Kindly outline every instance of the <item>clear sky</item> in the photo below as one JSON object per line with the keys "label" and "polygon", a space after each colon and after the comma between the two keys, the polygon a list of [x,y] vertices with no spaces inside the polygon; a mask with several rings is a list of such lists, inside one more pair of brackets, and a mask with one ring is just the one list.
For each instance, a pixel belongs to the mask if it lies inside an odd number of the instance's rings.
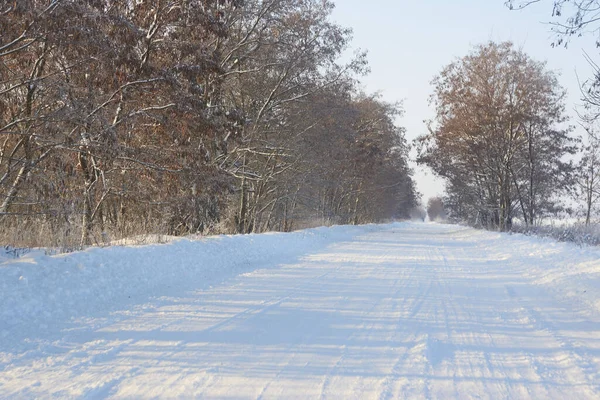
{"label": "clear sky", "polygon": [[[583,57],[583,48],[592,54],[596,48],[592,37],[573,39],[568,49],[551,47],[553,36],[547,23],[551,20],[552,5],[550,0],[533,5],[521,11],[509,11],[501,0],[333,0],[337,3],[332,18],[341,25],[354,30],[353,48],[367,50],[372,73],[362,79],[366,92],[380,91],[386,101],[403,101],[405,116],[398,122],[407,129],[407,137],[409,141],[426,132],[426,126],[423,121],[433,117],[433,108],[429,106],[428,100],[432,91],[431,80],[448,64],[457,58],[468,54],[472,46],[489,41],[511,41],[534,59],[547,62],[547,68],[559,74],[559,83],[568,90],[567,109],[573,119],[571,123],[576,124],[575,108],[581,103],[577,75],[582,80],[591,76],[592,71]],[[443,192],[443,184],[434,178],[431,172],[416,167],[415,177],[419,191],[423,194],[423,200]]]}

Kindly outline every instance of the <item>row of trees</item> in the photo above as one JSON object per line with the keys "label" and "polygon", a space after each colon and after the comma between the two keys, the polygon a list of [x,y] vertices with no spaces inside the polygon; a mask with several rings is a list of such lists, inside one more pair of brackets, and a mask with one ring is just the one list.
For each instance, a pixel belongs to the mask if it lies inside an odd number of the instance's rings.
{"label": "row of trees", "polygon": [[418,200],[409,169],[404,131],[394,123],[402,112],[400,106],[357,91],[357,78],[368,69],[363,53],[343,65],[337,61],[350,42],[350,31],[330,22],[332,2],[319,0],[25,0],[0,3],[0,214],[4,242],[20,245],[87,245],[114,238],[147,233],[183,234],[195,232],[222,231],[245,233],[277,229],[286,231],[315,220],[345,223],[358,223],[405,215]]}

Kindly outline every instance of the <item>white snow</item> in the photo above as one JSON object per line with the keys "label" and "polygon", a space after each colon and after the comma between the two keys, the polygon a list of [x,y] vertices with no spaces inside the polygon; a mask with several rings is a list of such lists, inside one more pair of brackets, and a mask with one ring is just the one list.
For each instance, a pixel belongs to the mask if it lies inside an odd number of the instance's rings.
{"label": "white snow", "polygon": [[0,265],[0,398],[468,398],[600,398],[600,250],[519,235],[507,235],[442,224],[400,223],[376,226],[322,228],[286,234],[223,236],[199,240],[179,239],[163,245],[103,248],[52,257],[36,251],[13,260],[5,258]]}

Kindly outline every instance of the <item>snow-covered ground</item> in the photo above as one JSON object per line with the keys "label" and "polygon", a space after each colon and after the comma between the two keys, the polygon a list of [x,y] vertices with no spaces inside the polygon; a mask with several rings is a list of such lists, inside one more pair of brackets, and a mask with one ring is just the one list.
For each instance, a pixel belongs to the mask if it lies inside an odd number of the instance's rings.
{"label": "snow-covered ground", "polygon": [[430,398],[554,398],[559,399],[600,398],[600,250],[518,235],[507,235],[438,224],[400,223],[377,226],[323,228],[292,233],[211,238],[203,240],[177,240],[163,245],[103,248],[54,257],[32,252],[16,260],[5,259],[0,266],[0,398]]}

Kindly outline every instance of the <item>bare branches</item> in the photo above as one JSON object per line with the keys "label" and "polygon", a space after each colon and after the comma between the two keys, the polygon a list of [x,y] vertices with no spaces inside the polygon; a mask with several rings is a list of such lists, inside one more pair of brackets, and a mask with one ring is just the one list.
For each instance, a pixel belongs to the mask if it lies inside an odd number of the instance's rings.
{"label": "bare branches", "polygon": [[353,83],[366,64],[362,55],[341,66],[337,60],[350,39],[349,31],[330,22],[331,2],[318,0],[298,1],[293,0],[243,1],[165,0],[129,2],[65,1],[38,2],[27,0],[0,5],[0,97],[0,211],[5,226],[46,224],[71,248],[95,243],[97,237],[115,237],[152,232],[179,234],[213,231],[255,232],[270,229],[286,230],[315,218],[357,223],[400,215],[416,197],[401,140],[402,130],[394,126],[395,110],[374,97],[359,96]]}
{"label": "bare branches", "polygon": [[435,81],[435,101],[437,116],[429,135],[420,139],[423,144],[419,161],[428,165],[437,173],[448,180],[448,206],[454,217],[471,223],[502,230],[509,229],[513,217],[518,215],[528,224],[533,224],[541,216],[556,209],[557,204],[552,201],[553,195],[565,189],[568,182],[562,178],[572,173],[572,167],[561,160],[576,151],[568,129],[558,128],[564,121],[564,90],[559,87],[553,74],[508,43],[489,43],[476,47],[471,54],[445,68]]}
{"label": "bare branches", "polygon": [[[555,35],[555,39],[552,43],[552,46],[568,46],[572,37],[577,37],[589,34],[596,35],[600,44],[600,1],[596,0],[552,0],[550,1],[543,1],[552,4],[552,11],[550,15],[554,19],[549,22],[552,31]],[[542,0],[509,0],[504,3],[511,9],[524,9],[533,4],[542,2]]]}
{"label": "bare branches", "polygon": [[[0,45],[0,58],[7,56],[26,49],[28,47],[37,41],[43,35],[38,35],[34,37],[28,37],[29,33],[34,29],[39,22],[40,18],[50,13],[59,6],[62,0],[52,0],[50,4],[35,15],[32,20],[28,23],[19,36],[7,43]],[[0,17],[5,17],[14,11],[14,6],[8,6],[0,15]]]}

